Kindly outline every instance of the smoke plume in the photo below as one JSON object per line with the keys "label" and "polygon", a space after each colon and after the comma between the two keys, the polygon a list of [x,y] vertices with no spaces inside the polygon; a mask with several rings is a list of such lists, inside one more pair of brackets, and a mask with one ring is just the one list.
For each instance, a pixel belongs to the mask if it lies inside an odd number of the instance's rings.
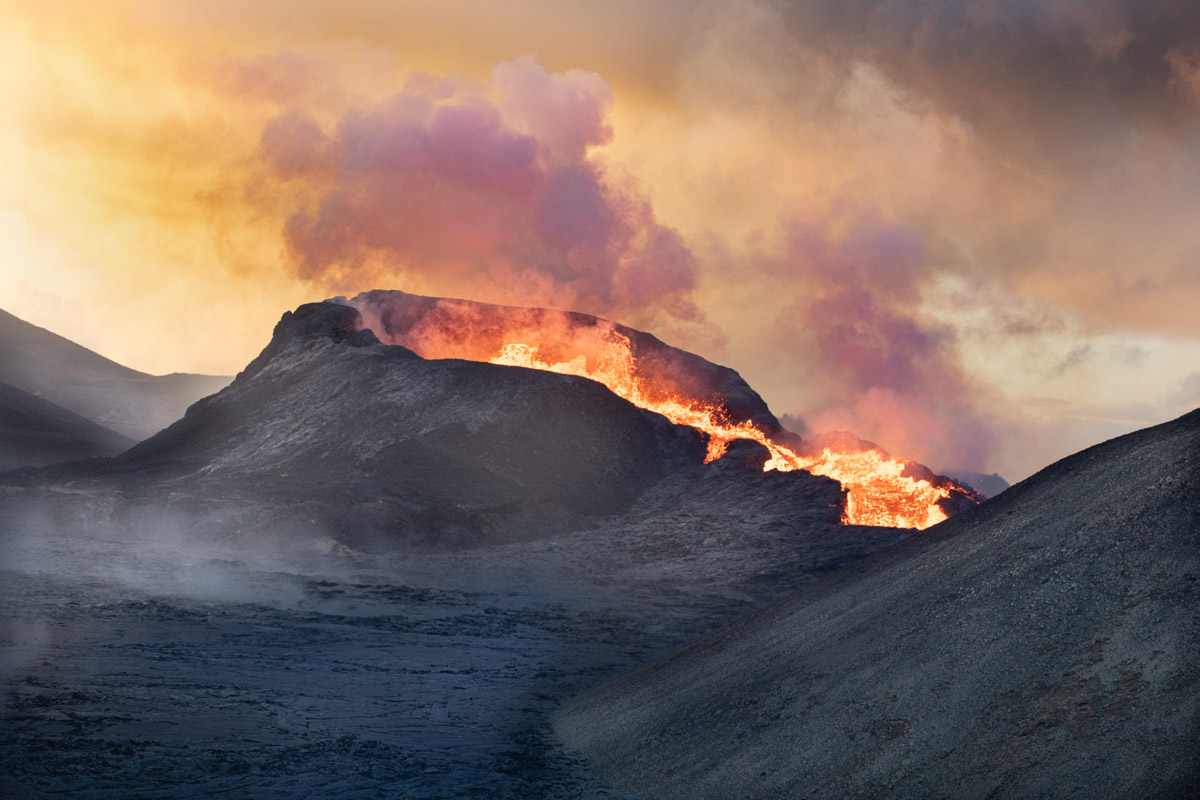
{"label": "smoke plume", "polygon": [[945,468],[983,464],[994,442],[995,420],[988,419],[980,389],[972,383],[962,366],[955,330],[925,315],[921,305],[933,274],[925,248],[915,232],[859,211],[850,218],[794,221],[787,235],[784,255],[772,268],[776,278],[796,287],[798,296],[777,320],[777,337],[798,356],[794,368],[803,368],[807,385],[806,421],[815,431],[850,430],[895,452]]}
{"label": "smoke plume", "polygon": [[659,223],[648,199],[631,182],[611,169],[595,151],[613,137],[607,118],[612,92],[597,75],[576,71],[553,75],[529,57],[495,67],[490,87],[425,75],[412,76],[402,91],[369,108],[350,110],[329,130],[300,108],[293,108],[269,121],[262,133],[259,154],[280,191],[301,199],[286,221],[284,236],[288,257],[300,277],[343,292],[390,285],[436,293],[576,309],[643,323],[662,313],[677,320],[698,321],[701,315],[691,297],[697,277],[694,256],[676,231]]}

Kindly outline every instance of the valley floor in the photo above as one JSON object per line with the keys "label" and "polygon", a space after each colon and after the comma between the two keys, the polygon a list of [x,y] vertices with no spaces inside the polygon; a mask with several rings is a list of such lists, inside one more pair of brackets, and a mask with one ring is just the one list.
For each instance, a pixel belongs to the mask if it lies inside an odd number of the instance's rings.
{"label": "valley floor", "polygon": [[539,542],[444,555],[268,554],[169,544],[144,535],[135,542],[10,530],[0,542],[0,793],[6,797],[195,797],[222,794],[259,797],[354,797],[625,798],[555,743],[547,719],[565,699],[903,535],[895,530],[817,526],[798,534],[748,520],[693,519],[680,515],[670,521],[632,522]]}

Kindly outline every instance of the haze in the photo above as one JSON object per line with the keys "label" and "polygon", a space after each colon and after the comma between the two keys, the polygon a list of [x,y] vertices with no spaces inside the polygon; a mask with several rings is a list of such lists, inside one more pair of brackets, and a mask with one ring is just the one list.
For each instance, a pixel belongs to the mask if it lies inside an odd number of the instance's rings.
{"label": "haze", "polygon": [[1200,10],[1187,2],[905,2],[553,3],[212,2],[28,3],[0,0],[0,303],[5,309],[139,370],[235,374],[262,348],[278,315],[302,302],[375,288],[579,310],[616,319],[738,370],[800,432],[847,429],[935,468],[998,471],[1012,482],[1085,445],[1176,416],[1200,403]]}

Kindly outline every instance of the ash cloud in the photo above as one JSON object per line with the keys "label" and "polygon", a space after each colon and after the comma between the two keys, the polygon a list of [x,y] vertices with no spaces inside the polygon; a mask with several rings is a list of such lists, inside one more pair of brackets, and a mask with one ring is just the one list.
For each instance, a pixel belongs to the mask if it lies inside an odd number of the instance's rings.
{"label": "ash cloud", "polygon": [[661,315],[690,323],[703,320],[691,296],[696,284],[696,260],[678,232],[658,222],[649,200],[631,181],[612,170],[594,150],[613,138],[607,118],[612,92],[600,77],[587,72],[549,73],[530,57],[496,66],[490,89],[458,80],[415,74],[400,92],[368,108],[350,110],[328,130],[301,109],[293,108],[269,121],[261,134],[259,155],[280,194],[303,198],[284,223],[287,255],[299,277],[342,292],[385,285],[526,304],[536,303],[608,315],[643,325]]}

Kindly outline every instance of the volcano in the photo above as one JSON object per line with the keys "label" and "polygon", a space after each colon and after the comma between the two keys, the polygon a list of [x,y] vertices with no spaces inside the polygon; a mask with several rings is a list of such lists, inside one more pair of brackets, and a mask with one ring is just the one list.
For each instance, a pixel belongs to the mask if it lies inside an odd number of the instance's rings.
{"label": "volcano", "polygon": [[733,441],[711,462],[704,433],[636,406],[586,377],[455,359],[432,360],[377,339],[354,307],[318,302],[285,314],[261,354],[224,390],[195,404],[174,425],[114,458],[4,473],[0,491],[0,796],[184,796],[197,793],[263,797],[619,797],[553,741],[548,719],[560,701],[817,577],[914,534],[910,530],[841,525],[845,494],[838,482],[803,471],[762,471],[771,453],[757,441]]}
{"label": "volcano", "polygon": [[[653,795],[776,796],[799,752],[835,754],[834,787],[866,779],[867,795],[896,778],[871,761],[876,735],[918,763],[924,746],[973,777],[1013,759],[1061,753],[1037,737],[1048,724],[1129,757],[1111,736],[1122,727],[1182,764],[1196,671],[1177,656],[1195,642],[1193,617],[1164,609],[1194,602],[1195,438],[1153,435],[1136,448],[1103,450],[975,507],[930,531],[846,524],[848,492],[837,480],[801,469],[767,468],[782,448],[861,448],[857,438],[802,443],[782,429],[737,374],[593,317],[569,315],[596,348],[594,357],[550,342],[491,340],[470,358],[428,358],[394,341],[403,329],[342,302],[311,303],[284,314],[261,354],[226,388],[193,404],[181,420],[116,457],[7,472],[0,480],[0,779],[2,796],[239,794],[256,796],[625,797],[555,740],[549,720],[564,701],[805,586],[805,598],[845,587],[837,606],[780,606],[789,624],[777,631],[753,616],[722,634],[740,656],[730,667],[707,639],[655,669],[688,664],[688,688],[669,680],[638,696],[639,672],[573,704],[559,729],[611,777]],[[697,427],[642,407],[583,373],[639,378],[643,348],[720,412]],[[954,749],[962,719],[900,703],[927,661],[938,666],[926,695],[1021,722],[978,761]],[[788,669],[811,652],[812,703],[814,720],[770,692],[801,683]],[[713,445],[710,424],[759,432]],[[505,312],[553,324],[563,313],[529,309]],[[663,775],[647,759],[676,759],[682,773]],[[438,315],[461,301],[411,300]],[[1021,653],[1017,635],[1034,636],[1038,651]],[[762,735],[769,752],[736,749]],[[806,732],[802,751],[782,726]],[[475,329],[438,324],[442,337]],[[634,399],[662,399],[635,383]],[[1170,537],[1191,524],[1191,545]],[[640,771],[630,778],[606,753]],[[1133,770],[1162,765],[1130,757]]]}
{"label": "volcano", "polygon": [[597,381],[633,404],[705,433],[708,442],[707,460],[717,459],[732,440],[747,439],[759,442],[770,452],[763,469],[785,471],[802,470],[836,479],[848,490],[843,517],[847,523],[896,527],[926,528],[982,500],[976,491],[948,477],[936,475],[922,465],[892,456],[876,445],[842,431],[805,441],[785,429],[759,396],[735,371],[666,344],[649,334],[590,315],[546,309],[502,306],[454,299],[424,297],[397,291],[372,291],[347,301],[363,313],[364,323],[385,342],[402,345],[428,358],[460,358],[582,376]]}
{"label": "volcano", "polygon": [[650,665],[575,699],[558,721],[559,734],[606,775],[640,795],[653,798],[1039,797],[1187,798],[1200,796],[1200,669],[1195,658],[1200,636],[1200,420],[1200,409],[1178,420],[1116,439],[1064,459],[978,507]]}
{"label": "volcano", "polygon": [[822,509],[836,509],[843,523],[919,529],[978,501],[974,491],[845,433],[806,442],[783,428],[759,395],[734,371],[668,345],[648,334],[588,315],[378,291],[303,307],[284,315],[266,348],[225,390],[194,403],[180,421],[107,463],[60,468],[49,480],[86,481],[97,493],[123,498],[117,508],[167,505],[213,535],[312,535],[358,549],[449,549],[530,539],[587,528],[602,518],[627,513],[645,492],[670,476],[689,475],[727,455],[746,463],[746,446],[760,454],[749,458],[760,471],[795,474],[783,496],[806,494],[812,476],[833,477],[833,495],[813,501]]}
{"label": "volcano", "polygon": [[[311,536],[330,539],[356,550],[462,548],[532,539],[594,526],[598,520],[629,512],[640,496],[670,477],[688,476],[679,492],[705,467],[705,434],[635,406],[588,378],[455,359],[425,359],[405,347],[380,343],[354,307],[318,302],[285,314],[264,351],[224,390],[193,405],[179,422],[115,458],[104,462],[63,466],[28,477],[31,488],[67,482],[89,486],[88,496],[119,498],[117,516],[148,505],[185,515],[197,532],[220,537]],[[835,521],[845,503],[839,486],[831,481],[798,472],[781,496],[813,492],[806,500]],[[729,461],[753,459],[741,447],[728,450]]]}

